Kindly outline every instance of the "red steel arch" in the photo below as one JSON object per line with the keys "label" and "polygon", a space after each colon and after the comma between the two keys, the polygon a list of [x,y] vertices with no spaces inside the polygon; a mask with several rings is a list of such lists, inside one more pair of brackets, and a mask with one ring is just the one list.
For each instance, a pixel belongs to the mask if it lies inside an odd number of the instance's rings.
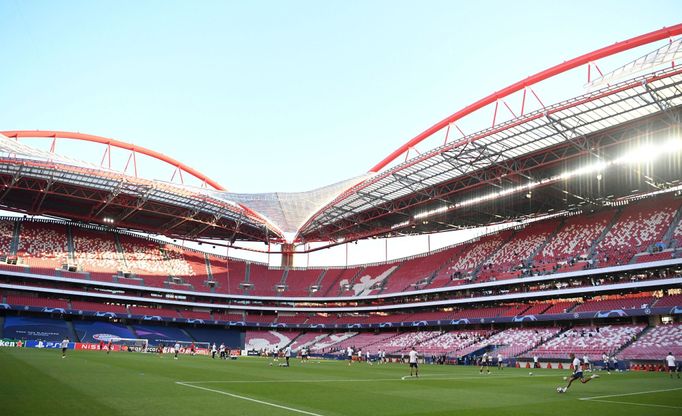
{"label": "red steel arch", "polygon": [[2,131],[0,133],[11,138],[59,138],[79,140],[103,144],[145,155],[169,164],[189,174],[217,190],[224,191],[227,190],[221,185],[195,169],[188,166],[170,157],[158,152],[139,146],[117,140],[94,135],[85,134],[73,132],[55,131],[39,131],[16,130],[14,131]]}
{"label": "red steel arch", "polygon": [[369,171],[375,174],[411,148],[452,123],[482,108],[525,88],[575,68],[624,51],[654,42],[682,34],[682,23],[670,27],[666,27],[613,44],[564,62],[530,76],[499,91],[495,92],[464,108],[430,127],[398,148],[377,164]]}

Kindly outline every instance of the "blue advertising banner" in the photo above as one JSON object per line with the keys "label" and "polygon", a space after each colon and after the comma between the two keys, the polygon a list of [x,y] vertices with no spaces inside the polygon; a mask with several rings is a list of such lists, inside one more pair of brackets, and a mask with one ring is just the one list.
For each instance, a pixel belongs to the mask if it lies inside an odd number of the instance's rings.
{"label": "blue advertising banner", "polygon": [[69,330],[65,321],[57,319],[26,317],[15,317],[9,316],[5,318],[3,330],[3,336],[8,338],[32,340],[53,341],[57,341],[61,342],[64,339],[71,337]]}
{"label": "blue advertising banner", "polygon": [[101,341],[106,342],[113,338],[135,338],[135,335],[124,325],[110,323],[106,322],[76,321],[74,325],[77,334],[81,342],[92,343],[97,343]]}

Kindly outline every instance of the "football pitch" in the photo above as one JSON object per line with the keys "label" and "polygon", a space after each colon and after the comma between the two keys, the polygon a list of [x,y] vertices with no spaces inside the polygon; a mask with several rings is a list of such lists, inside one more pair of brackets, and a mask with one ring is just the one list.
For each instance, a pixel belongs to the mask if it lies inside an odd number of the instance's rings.
{"label": "football pitch", "polygon": [[60,350],[0,348],[0,408],[3,415],[66,415],[70,414],[140,416],[165,415],[266,415],[270,416],[289,415],[333,416],[338,415],[524,415],[682,415],[682,380],[664,374],[638,372],[606,374],[584,385],[575,382],[567,394],[558,394],[555,388],[566,383],[562,379],[568,370],[533,370],[533,376],[525,369],[491,369],[491,375],[480,375],[476,367],[421,365],[420,379],[410,378],[408,365],[355,363],[349,367],[346,362],[312,360],[304,365],[294,359],[290,368],[269,366],[270,359],[244,357],[234,361],[213,360],[203,356],[182,356],[176,361],[173,356],[118,352],[67,351],[67,359],[62,359]]}

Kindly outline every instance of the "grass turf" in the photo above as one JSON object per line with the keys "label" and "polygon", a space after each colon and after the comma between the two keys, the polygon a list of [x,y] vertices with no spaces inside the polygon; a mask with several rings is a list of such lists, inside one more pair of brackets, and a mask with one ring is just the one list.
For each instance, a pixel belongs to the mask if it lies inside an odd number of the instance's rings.
{"label": "grass turf", "polygon": [[[575,383],[567,394],[558,394],[555,387],[566,384],[562,379],[569,371],[549,370],[533,370],[533,377],[524,369],[491,370],[491,375],[480,375],[475,367],[438,366],[422,365],[420,379],[402,378],[410,373],[406,365],[391,364],[370,366],[366,364],[313,360],[303,365],[294,359],[290,368],[270,367],[268,359],[243,357],[236,361],[223,361],[202,357],[181,356],[179,360],[148,354],[69,351],[66,359],[61,359],[59,350],[0,348],[0,409],[6,415],[61,415],[82,412],[91,415],[199,415],[203,416],[220,415],[382,415],[573,415],[577,414],[612,415],[682,415],[682,380],[665,375],[639,372],[607,374],[584,385]],[[579,400],[587,397],[596,397],[590,400]]]}

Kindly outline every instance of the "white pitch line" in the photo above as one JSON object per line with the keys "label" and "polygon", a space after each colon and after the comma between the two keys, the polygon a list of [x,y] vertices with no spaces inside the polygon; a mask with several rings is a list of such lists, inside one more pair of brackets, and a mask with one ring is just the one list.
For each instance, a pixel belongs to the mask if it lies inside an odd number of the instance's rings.
{"label": "white pitch line", "polygon": [[[323,383],[346,382],[378,382],[406,380],[412,378],[411,376],[406,376],[399,378],[387,378],[365,379],[310,379],[288,380],[219,380],[197,381],[179,381],[175,383],[194,384],[264,384],[271,383],[275,384],[280,383]],[[438,374],[422,375],[418,378],[433,377],[433,380],[460,380],[483,379],[505,379],[549,377],[560,377],[555,375],[516,376],[474,376],[452,377],[442,377]]]}
{"label": "white pitch line", "polygon": [[654,404],[636,403],[630,402],[616,401],[606,400],[594,399],[596,400],[591,400],[589,401],[596,402],[610,403],[617,404],[623,404],[639,406],[652,407],[668,408],[675,409],[682,409],[682,407],[678,406],[674,406],[662,405]]}
{"label": "white pitch line", "polygon": [[662,392],[682,390],[682,387],[676,388],[657,390],[647,391],[628,393],[616,394],[610,395],[596,396],[579,398],[579,400],[592,400],[606,398],[616,397],[620,397],[645,394]]}
{"label": "white pitch line", "polygon": [[297,413],[304,414],[312,416],[324,416],[317,413],[310,412],[303,410],[285,406],[252,398],[222,391],[194,385],[182,382],[177,382],[175,383],[184,386],[220,394],[239,399],[253,402],[268,406],[282,409]]}

